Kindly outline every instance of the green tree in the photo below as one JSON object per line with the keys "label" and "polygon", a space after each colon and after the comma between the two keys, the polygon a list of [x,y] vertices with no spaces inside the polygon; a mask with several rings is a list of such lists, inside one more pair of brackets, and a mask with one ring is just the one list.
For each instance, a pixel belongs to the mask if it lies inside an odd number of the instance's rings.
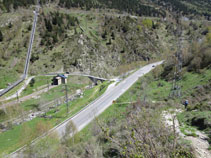
{"label": "green tree", "polygon": [[29,84],[30,84],[30,87],[33,87],[35,83],[35,79],[33,77],[32,79]]}

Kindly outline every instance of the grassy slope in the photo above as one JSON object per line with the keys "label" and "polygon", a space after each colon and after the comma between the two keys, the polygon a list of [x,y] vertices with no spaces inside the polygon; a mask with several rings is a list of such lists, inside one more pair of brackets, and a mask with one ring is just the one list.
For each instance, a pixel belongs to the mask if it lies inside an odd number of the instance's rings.
{"label": "grassy slope", "polygon": [[[62,85],[56,87],[51,89],[47,92],[45,92],[39,95],[41,97],[37,99],[30,99],[20,103],[20,104],[13,105],[14,107],[7,107],[8,115],[0,115],[0,122],[6,121],[8,119],[14,118],[20,115],[20,111],[21,109],[25,111],[36,110],[39,105],[47,103],[65,95],[64,90],[64,86]],[[84,80],[82,83],[78,83],[68,82],[67,86],[68,88],[68,93],[69,95],[74,94],[77,89],[82,89],[85,87],[86,83]],[[30,87],[29,85],[23,94],[24,95],[29,94],[34,91],[32,90],[39,85],[42,85],[46,83],[46,80],[39,81],[39,79],[43,79],[43,77],[38,77],[38,81],[40,82],[35,82],[34,87]],[[7,94],[8,95],[10,95],[18,89],[23,84],[21,84]],[[69,78],[70,81],[73,78]],[[19,109],[16,109],[17,108]]]}
{"label": "grassy slope", "polygon": [[39,87],[46,85],[45,87],[47,87],[47,84],[51,84],[51,81],[52,77],[42,76],[38,76],[34,78],[35,82],[31,87],[30,83],[26,88],[21,95],[21,96],[25,96],[31,94],[37,90],[39,89]]}
{"label": "grassy slope", "polygon": [[[86,90],[84,93],[84,97],[80,99],[74,100],[76,101],[71,102],[70,107],[70,111],[68,115],[66,113],[66,104],[62,105],[59,108],[59,112],[54,114],[53,110],[47,113],[47,116],[51,116],[52,118],[53,119],[36,118],[31,121],[25,122],[24,124],[17,126],[14,127],[10,130],[6,132],[0,134],[0,154],[7,153],[9,153],[13,151],[34,139],[40,134],[42,134],[44,131],[39,132],[39,126],[40,122],[42,123],[44,127],[49,127],[46,129],[48,129],[58,124],[66,119],[71,116],[72,116],[83,108],[89,103],[104,93],[106,89],[109,84],[110,83],[106,82],[92,89]],[[24,138],[22,133],[25,133]]]}
{"label": "grassy slope", "polygon": [[[147,100],[159,101],[163,101],[168,98],[170,91],[171,87],[171,83],[167,82],[163,80],[154,80],[154,78],[152,74],[153,73],[149,74],[144,78],[140,80],[136,83],[124,94],[118,99],[116,103],[111,106],[102,114],[97,119],[102,120],[106,122],[104,123],[108,123],[111,118],[115,117],[117,121],[121,121],[121,119],[125,118],[124,113],[126,110],[127,106],[129,106],[132,104],[122,104],[120,103],[135,101],[139,99],[143,98],[144,95],[147,96]],[[181,84],[184,85],[183,90],[185,92],[193,92],[195,87],[198,85],[208,84],[211,77],[211,70],[203,70],[203,73],[201,74],[190,73],[188,72],[184,74],[184,80],[182,80]],[[92,134],[92,127],[95,123],[94,121],[75,136],[78,137],[78,141],[84,141],[84,142],[91,138]],[[181,129],[186,135],[185,130],[185,129],[189,129],[193,133],[190,135],[195,135],[195,128],[186,125],[181,128]],[[208,112],[196,112],[199,115],[207,116],[211,117],[211,113],[207,111]],[[185,123],[186,118],[185,120],[184,114],[182,114],[178,117],[181,122]],[[147,81],[148,85],[144,87],[146,88],[141,90],[140,91],[141,84]],[[189,93],[184,93],[183,98],[189,97]],[[167,102],[167,107],[171,104],[173,103],[171,102]],[[176,105],[170,105],[173,107]],[[165,101],[163,104],[166,105]],[[193,114],[195,112],[190,112]],[[177,101],[174,103],[177,104]]]}

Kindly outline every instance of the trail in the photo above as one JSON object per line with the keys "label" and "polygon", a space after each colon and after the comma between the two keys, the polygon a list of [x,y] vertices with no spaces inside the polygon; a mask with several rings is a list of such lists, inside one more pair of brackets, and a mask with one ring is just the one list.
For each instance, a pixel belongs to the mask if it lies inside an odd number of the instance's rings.
{"label": "trail", "polygon": [[171,127],[173,131],[173,119],[174,121],[175,127],[176,133],[177,133],[182,137],[185,139],[190,141],[191,142],[191,146],[193,147],[196,158],[211,158],[211,152],[207,149],[209,148],[209,144],[207,140],[208,138],[205,134],[199,131],[196,132],[197,136],[197,137],[190,136],[186,136],[180,131],[180,127],[179,122],[176,117],[177,113],[183,112],[181,110],[177,110],[173,113],[168,111],[164,111],[163,114],[163,116],[166,126]]}

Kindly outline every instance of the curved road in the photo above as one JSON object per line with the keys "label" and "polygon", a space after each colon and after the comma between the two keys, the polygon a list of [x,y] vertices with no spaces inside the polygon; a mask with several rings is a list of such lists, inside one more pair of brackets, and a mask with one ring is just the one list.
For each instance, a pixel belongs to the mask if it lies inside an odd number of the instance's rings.
{"label": "curved road", "polygon": [[[66,127],[71,120],[75,125],[76,126],[78,131],[82,129],[87,125],[96,117],[102,113],[104,111],[110,106],[111,106],[113,101],[117,99],[131,87],[139,78],[143,76],[147,73],[151,71],[155,67],[163,63],[163,61],[159,62],[158,62],[144,66],[121,82],[116,86],[112,88],[111,88],[107,91],[100,97],[98,99],[91,103],[75,115],[72,117],[66,120],[52,129],[47,133],[33,141],[32,144],[34,144],[42,138],[51,133],[52,133],[56,132],[61,139],[63,137],[65,133]],[[10,154],[9,157],[23,157],[22,153],[25,148],[24,146],[16,151]]]}
{"label": "curved road", "polygon": [[79,131],[85,127],[88,124],[97,116],[99,115],[104,111],[110,106],[111,106],[113,101],[117,99],[124,93],[141,77],[152,70],[154,68],[153,65],[156,66],[157,66],[163,63],[163,61],[152,64],[150,64],[148,65],[143,67],[128,77],[113,88],[107,91],[100,97],[95,101],[89,105],[88,106],[73,117],[67,120],[53,129],[53,131],[58,133],[59,137],[63,137],[64,133],[65,135],[65,130],[67,125],[70,121],[70,120],[74,123],[78,130]]}

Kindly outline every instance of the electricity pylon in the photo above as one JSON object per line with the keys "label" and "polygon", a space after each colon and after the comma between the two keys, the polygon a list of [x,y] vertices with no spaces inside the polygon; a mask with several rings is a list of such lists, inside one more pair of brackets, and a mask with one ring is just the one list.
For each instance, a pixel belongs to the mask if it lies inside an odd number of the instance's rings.
{"label": "electricity pylon", "polygon": [[175,60],[174,63],[175,61],[174,65],[175,63],[174,70],[174,75],[172,84],[172,88],[170,93],[170,97],[174,98],[177,97],[181,97],[182,95],[181,90],[181,86],[180,82],[182,78],[182,64],[183,66],[182,57],[182,45],[181,40],[183,40],[182,37],[182,30],[180,25],[179,27],[180,23],[179,22],[177,29],[177,40],[178,38],[177,47],[177,51],[174,56]]}

